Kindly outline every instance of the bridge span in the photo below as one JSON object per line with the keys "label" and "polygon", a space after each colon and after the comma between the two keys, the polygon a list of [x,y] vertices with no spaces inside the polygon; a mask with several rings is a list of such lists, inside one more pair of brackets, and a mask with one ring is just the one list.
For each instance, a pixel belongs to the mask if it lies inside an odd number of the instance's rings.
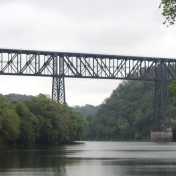
{"label": "bridge span", "polygon": [[155,96],[154,109],[153,126],[170,126],[167,86],[168,82],[173,80],[176,76],[176,59],[164,58],[145,57],[133,56],[109,55],[99,54],[77,53],[64,52],[46,51],[25,50],[15,49],[4,49],[0,48],[0,75],[34,76],[52,77],[53,81],[52,88],[52,99],[63,104],[66,103],[65,89],[65,85],[64,81],[65,77],[76,78],[112,79],[134,80],[151,81],[155,81]]}

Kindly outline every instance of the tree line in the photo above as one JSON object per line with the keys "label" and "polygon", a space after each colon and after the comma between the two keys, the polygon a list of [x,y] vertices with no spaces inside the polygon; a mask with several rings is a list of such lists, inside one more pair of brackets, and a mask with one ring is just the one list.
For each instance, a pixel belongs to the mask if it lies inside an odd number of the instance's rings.
{"label": "tree line", "polygon": [[40,93],[40,95],[31,98],[23,102],[10,101],[4,96],[0,94],[0,148],[16,148],[20,146],[23,146],[31,144],[42,144],[65,143],[69,143],[78,140],[84,139],[85,135],[86,122],[84,118],[77,112],[68,106],[59,104],[52,101],[44,95]]}
{"label": "tree line", "polygon": [[86,118],[89,116],[94,115],[98,109],[99,109],[101,105],[97,106],[95,106],[88,104],[83,105],[85,106],[79,106],[77,105],[72,107],[73,109],[79,112],[80,112],[80,114],[84,116]]}

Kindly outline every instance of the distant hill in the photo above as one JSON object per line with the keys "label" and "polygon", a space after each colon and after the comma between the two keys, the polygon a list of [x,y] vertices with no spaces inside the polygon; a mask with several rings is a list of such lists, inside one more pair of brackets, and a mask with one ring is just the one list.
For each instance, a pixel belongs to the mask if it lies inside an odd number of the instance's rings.
{"label": "distant hill", "polygon": [[94,115],[95,115],[96,111],[100,108],[101,105],[97,106],[89,105],[91,104],[87,104],[83,106],[79,106],[77,105],[73,107],[72,108],[78,112],[86,118],[89,116]]}
{"label": "distant hill", "polygon": [[23,101],[31,99],[31,98],[35,96],[30,95],[27,95],[23,94],[25,95],[17,94],[12,93],[12,94],[5,95],[6,98],[11,101],[23,102]]}

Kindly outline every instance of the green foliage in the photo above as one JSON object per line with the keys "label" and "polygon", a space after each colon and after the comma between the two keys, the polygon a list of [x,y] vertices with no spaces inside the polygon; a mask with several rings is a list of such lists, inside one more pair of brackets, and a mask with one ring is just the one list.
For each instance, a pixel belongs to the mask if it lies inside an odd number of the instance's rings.
{"label": "green foliage", "polygon": [[107,98],[98,110],[95,116],[89,116],[87,119],[88,123],[87,132],[87,138],[91,140],[141,140],[145,138],[150,138],[150,128],[152,123],[153,107],[153,102],[154,94],[153,96],[154,88],[154,83],[152,82],[124,81],[118,86],[116,90],[113,91],[109,98]]}
{"label": "green foliage", "polygon": [[174,120],[172,117],[171,122],[171,124],[173,132],[173,139],[176,140],[176,117]]}
{"label": "green foliage", "polygon": [[13,148],[16,146],[22,146],[36,143],[41,144],[66,143],[71,142],[77,140],[82,140],[85,136],[85,131],[86,123],[83,117],[79,113],[75,111],[71,108],[67,106],[64,106],[58,103],[53,102],[44,95],[41,94],[36,97],[32,97],[32,98],[22,103],[20,102],[11,102],[4,97],[5,96],[0,96],[0,146],[4,146]]}
{"label": "green foliage", "polygon": [[15,94],[9,94],[4,96],[9,100],[12,101],[22,102],[29,99],[33,97],[34,96],[29,95],[25,95]]}
{"label": "green foliage", "polygon": [[176,80],[173,80],[169,86],[168,88],[169,92],[169,94],[168,92],[169,97],[176,97]]}
{"label": "green foliage", "polygon": [[83,117],[78,113],[74,111],[70,108],[67,106],[63,106],[50,100],[44,95],[40,94],[40,95],[29,100],[25,102],[26,105],[31,112],[36,115],[36,116],[38,120],[38,128],[36,134],[39,133],[37,140],[37,142],[42,143],[52,143],[57,142],[62,143],[66,143],[81,139],[84,137],[85,125],[85,121]]}
{"label": "green foliage", "polygon": [[175,23],[176,15],[176,0],[161,0],[161,2],[159,8],[163,8],[163,10],[162,14],[166,19],[163,24],[166,24],[168,28],[169,25],[173,25]]}
{"label": "green foliage", "polygon": [[0,143],[2,143],[6,146],[9,147],[13,147],[14,144],[17,139],[20,132],[19,129],[20,123],[20,119],[15,111],[15,106],[10,102],[3,96],[0,96],[0,130]]}
{"label": "green foliage", "polygon": [[95,115],[96,111],[98,110],[100,106],[95,106],[87,104],[83,106],[79,106],[77,105],[72,108],[76,110],[76,111],[80,112],[80,114],[86,118],[91,115]]}
{"label": "green foliage", "polygon": [[5,96],[1,95],[0,96],[0,107],[1,109],[6,108],[14,109],[15,111],[15,108],[11,102],[9,101],[8,100]]}
{"label": "green foliage", "polygon": [[26,106],[22,103],[16,103],[16,111],[21,121],[19,129],[20,131],[20,133],[18,137],[18,143],[25,145],[27,145],[31,143],[34,143],[35,139],[35,137],[33,125],[35,123],[36,119],[36,117],[31,113],[30,112]]}
{"label": "green foliage", "polygon": [[11,141],[17,139],[19,132],[19,130],[20,120],[18,116],[12,109],[5,108],[0,110],[1,122],[1,129],[4,129],[2,130],[1,131],[1,140],[4,141]]}
{"label": "green foliage", "polygon": [[173,80],[168,87],[168,92],[170,99],[171,97],[170,103],[171,101],[170,110],[171,124],[173,131],[173,137],[175,141],[176,139],[176,80]]}

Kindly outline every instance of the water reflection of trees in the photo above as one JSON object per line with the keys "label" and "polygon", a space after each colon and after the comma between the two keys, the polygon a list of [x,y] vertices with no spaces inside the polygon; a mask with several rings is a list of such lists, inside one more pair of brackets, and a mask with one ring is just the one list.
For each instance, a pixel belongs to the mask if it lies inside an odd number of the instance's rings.
{"label": "water reflection of trees", "polygon": [[[65,167],[67,163],[67,159],[64,155],[64,151],[60,150],[57,150],[53,148],[50,148],[48,151],[47,147],[40,147],[42,148],[38,148],[30,150],[25,150],[18,152],[5,153],[1,153],[0,158],[0,160],[4,162],[1,162],[0,163],[0,169],[9,169],[28,168],[63,168]],[[62,169],[61,169],[62,171],[64,170]]]}

